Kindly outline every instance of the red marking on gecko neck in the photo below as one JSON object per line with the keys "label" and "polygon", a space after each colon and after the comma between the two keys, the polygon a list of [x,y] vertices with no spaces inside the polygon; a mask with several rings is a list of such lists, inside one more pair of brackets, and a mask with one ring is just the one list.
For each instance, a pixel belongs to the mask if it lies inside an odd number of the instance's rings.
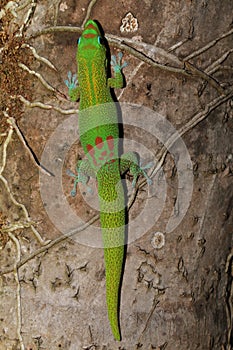
{"label": "red marking on gecko neck", "polygon": [[86,34],[84,34],[83,37],[87,38],[87,39],[96,37],[96,34],[88,33]]}

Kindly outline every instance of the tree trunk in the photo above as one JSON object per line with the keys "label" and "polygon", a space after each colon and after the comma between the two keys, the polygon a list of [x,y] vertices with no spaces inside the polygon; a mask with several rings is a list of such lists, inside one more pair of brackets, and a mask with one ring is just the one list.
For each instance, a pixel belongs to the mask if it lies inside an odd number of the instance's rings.
{"label": "tree trunk", "polygon": [[[1,32],[0,37],[1,116],[0,125],[0,190],[1,218],[0,222],[1,264],[0,349],[60,349],[69,350],[94,349],[227,350],[232,349],[233,295],[232,273],[233,269],[232,226],[233,188],[232,184],[233,138],[232,4],[232,0],[214,1],[120,1],[113,4],[106,1],[27,1],[16,2],[1,0],[0,17]],[[133,194],[129,183],[129,200],[132,205],[129,211],[128,243],[122,282],[120,306],[121,343],[114,340],[108,322],[105,298],[105,272],[101,239],[95,180],[90,180],[93,194],[81,186],[75,198],[69,194],[74,181],[66,173],[67,168],[75,172],[76,160],[84,156],[77,131],[78,103],[69,102],[65,81],[68,71],[76,72],[76,43],[87,18],[97,19],[102,25],[112,53],[124,52],[126,88],[115,92],[121,107],[124,126],[124,148],[137,151],[145,164],[153,160],[153,167],[148,171],[154,183],[149,186],[140,177],[138,192]],[[127,183],[132,182],[127,173]]]}

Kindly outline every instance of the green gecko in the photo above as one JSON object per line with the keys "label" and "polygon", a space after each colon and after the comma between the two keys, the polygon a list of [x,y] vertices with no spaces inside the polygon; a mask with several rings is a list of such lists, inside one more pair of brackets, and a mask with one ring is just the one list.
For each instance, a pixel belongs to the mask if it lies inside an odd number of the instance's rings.
{"label": "green gecko", "polygon": [[133,177],[133,187],[139,175],[145,175],[149,184],[150,180],[144,169],[149,167],[140,168],[137,161],[137,155],[133,153],[127,153],[120,158],[119,149],[119,129],[117,108],[112,98],[110,88],[122,88],[124,83],[121,71],[127,64],[121,64],[122,54],[118,54],[118,58],[112,56],[111,64],[114,71],[114,78],[108,77],[108,63],[106,52],[105,39],[102,35],[97,21],[89,20],[85,25],[83,32],[78,41],[77,54],[78,77],[68,72],[68,78],[65,82],[69,89],[69,95],[72,101],[80,100],[79,125],[80,141],[87,158],[77,163],[77,176],[71,173],[75,178],[74,190],[70,193],[74,196],[76,192],[76,186],[78,182],[87,183],[90,175],[95,177],[97,181],[100,210],[100,219],[104,249],[104,255],[106,275],[106,300],[109,320],[113,335],[116,340],[121,341],[119,318],[119,301],[121,281],[123,270],[125,236],[126,214],[125,196],[120,175],[129,169]]}

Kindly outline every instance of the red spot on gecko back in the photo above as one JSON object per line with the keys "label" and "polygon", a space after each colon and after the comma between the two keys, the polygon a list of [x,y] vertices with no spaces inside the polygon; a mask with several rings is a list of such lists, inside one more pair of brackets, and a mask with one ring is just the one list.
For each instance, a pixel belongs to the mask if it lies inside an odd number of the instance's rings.
{"label": "red spot on gecko back", "polygon": [[86,147],[88,152],[91,153],[89,152],[93,151],[93,146],[89,144],[88,143]]}
{"label": "red spot on gecko back", "polygon": [[101,159],[101,161],[105,159],[106,159],[107,155],[107,151],[106,150],[102,152],[101,153],[101,154],[99,158],[100,161]]}
{"label": "red spot on gecko back", "polygon": [[103,147],[103,139],[100,137],[96,137],[95,142],[97,148],[100,149]]}
{"label": "red spot on gecko back", "polygon": [[[105,162],[105,164],[109,164],[114,162],[117,160],[115,159],[114,158],[115,154],[114,153],[114,136],[110,135],[106,137],[106,141],[100,136],[97,136],[94,141],[95,145],[89,144],[86,145],[87,152],[89,153],[89,156],[91,156],[92,160],[94,166],[102,166]],[[107,142],[107,150],[106,148],[106,144]]]}
{"label": "red spot on gecko back", "polygon": [[87,145],[86,147],[88,152],[92,158],[93,164],[96,165],[97,165],[97,163],[95,157],[95,152],[94,148],[91,144],[87,144]]}
{"label": "red spot on gecko back", "polygon": [[106,136],[108,137],[106,138],[109,150],[112,151],[114,148],[114,140],[113,136],[109,135],[110,136]]}

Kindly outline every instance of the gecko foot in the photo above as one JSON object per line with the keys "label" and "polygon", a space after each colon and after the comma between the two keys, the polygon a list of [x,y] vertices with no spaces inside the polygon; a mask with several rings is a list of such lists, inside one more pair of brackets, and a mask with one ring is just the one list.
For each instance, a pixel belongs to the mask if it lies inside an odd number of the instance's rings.
{"label": "gecko foot", "polygon": [[69,90],[71,90],[77,87],[78,82],[77,78],[77,74],[73,74],[73,76],[70,70],[67,75],[68,77],[69,78],[64,81]]}
{"label": "gecko foot", "polygon": [[147,174],[145,170],[150,169],[153,165],[154,163],[152,162],[147,163],[146,165],[142,166],[141,165],[140,163],[140,168],[144,177],[146,178],[147,182],[148,185],[152,185],[153,182]]}
{"label": "gecko foot", "polygon": [[122,61],[123,53],[121,52],[119,52],[117,56],[119,57],[117,57],[114,55],[111,56],[111,66],[112,66],[114,71],[116,72],[120,72],[123,68],[127,66],[128,64],[127,62],[121,63]]}
{"label": "gecko foot", "polygon": [[72,191],[70,193],[72,197],[75,197],[77,193],[77,184],[80,183],[81,183],[86,186],[87,192],[91,194],[93,193],[93,191],[91,187],[87,186],[87,183],[89,179],[89,177],[85,175],[80,172],[79,171],[78,175],[74,174],[73,172],[68,169],[67,168],[66,174],[70,176],[75,178],[74,183]]}
{"label": "gecko foot", "polygon": [[134,172],[134,176],[132,184],[133,189],[136,185],[137,179],[140,174],[144,176],[147,182],[147,183],[149,186],[152,185],[153,182],[147,174],[145,170],[149,169],[153,166],[153,162],[149,162],[149,163],[143,166],[140,163],[140,166],[138,166],[138,170],[135,174]]}

